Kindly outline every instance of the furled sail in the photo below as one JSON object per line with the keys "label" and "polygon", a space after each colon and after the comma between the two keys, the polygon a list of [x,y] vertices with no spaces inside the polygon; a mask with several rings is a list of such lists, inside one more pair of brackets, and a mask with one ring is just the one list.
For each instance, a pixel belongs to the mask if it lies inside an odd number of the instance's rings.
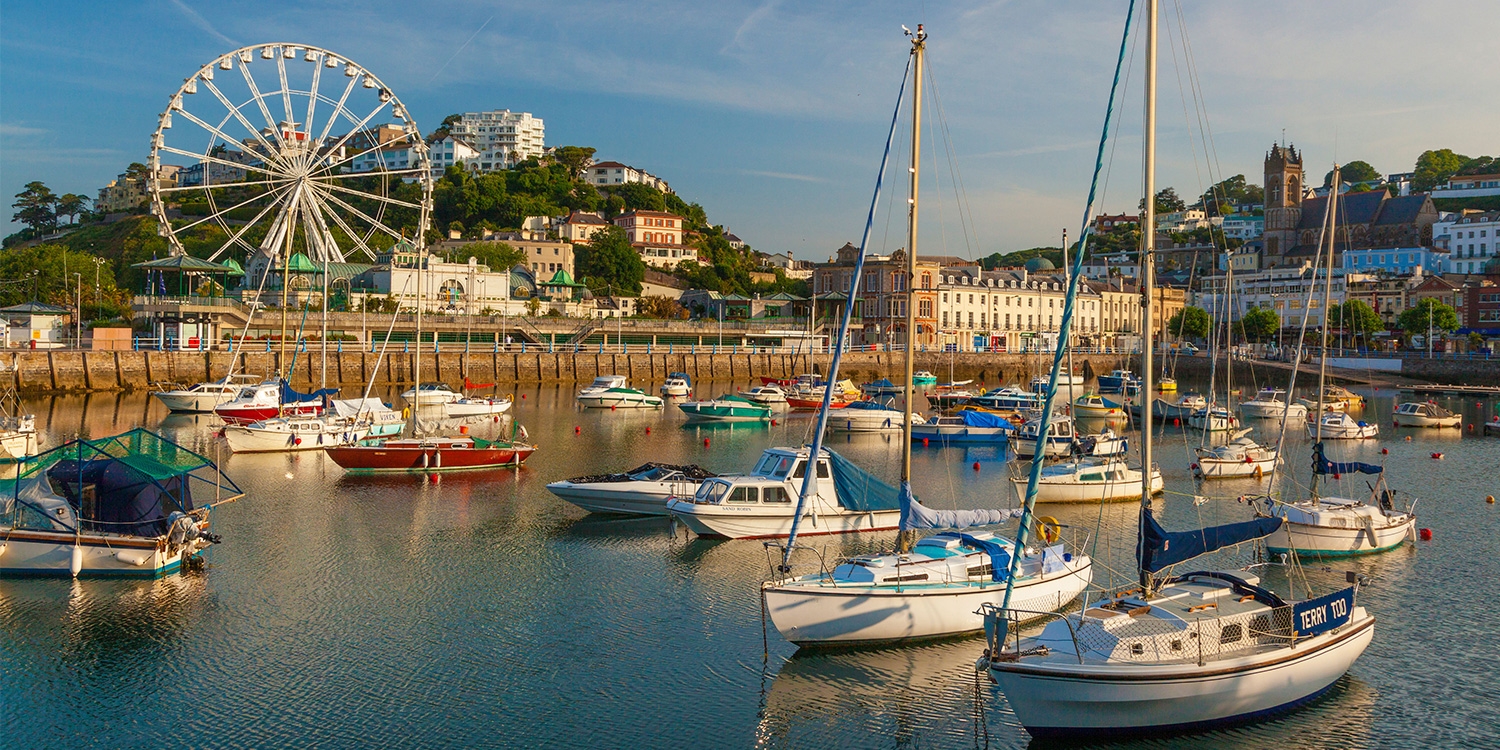
{"label": "furled sail", "polygon": [[909,484],[903,484],[900,491],[900,506],[902,510],[900,528],[904,531],[922,529],[959,529],[1000,524],[1021,516],[1022,509],[997,509],[943,510],[929,508],[921,504],[911,492]]}
{"label": "furled sail", "polygon": [[1137,561],[1144,585],[1149,575],[1175,564],[1186,561],[1221,548],[1268,536],[1279,528],[1284,520],[1278,517],[1259,518],[1249,521],[1178,532],[1167,532],[1144,507],[1140,515],[1140,534],[1137,547]]}

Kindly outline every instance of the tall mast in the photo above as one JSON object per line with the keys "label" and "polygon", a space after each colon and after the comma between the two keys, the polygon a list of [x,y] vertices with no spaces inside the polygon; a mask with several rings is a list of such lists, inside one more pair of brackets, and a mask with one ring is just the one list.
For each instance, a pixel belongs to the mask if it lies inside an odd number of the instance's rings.
{"label": "tall mast", "polygon": [[916,342],[915,327],[915,276],[917,252],[919,183],[920,179],[920,136],[925,43],[926,35],[922,24],[918,24],[912,43],[914,63],[909,216],[909,225],[907,249],[905,323],[906,335],[904,366],[905,381],[902,431],[903,437],[901,477],[902,483],[909,483],[911,472],[911,448],[912,406],[915,395],[913,381],[914,350]]}
{"label": "tall mast", "polygon": [[[1153,346],[1152,312],[1154,292],[1155,210],[1154,200],[1155,188],[1156,133],[1157,26],[1158,0],[1147,0],[1147,41],[1144,127],[1145,134],[1143,187],[1145,198],[1141,260],[1143,296],[1142,311],[1144,345],[1142,355],[1142,399],[1148,398],[1153,391]],[[1142,518],[1150,512],[1153,453],[1152,446],[1153,414],[1149,407],[1142,409]]]}
{"label": "tall mast", "polygon": [[[1329,306],[1331,295],[1331,284],[1333,261],[1336,245],[1338,188],[1340,183],[1340,167],[1335,163],[1333,167],[1331,187],[1327,206],[1329,240],[1325,270],[1325,286],[1322,304],[1322,328],[1318,389],[1316,401],[1318,412],[1315,417],[1315,444],[1322,443],[1322,421],[1324,413],[1327,350],[1330,334]],[[1310,491],[1312,498],[1317,498],[1317,484],[1318,474],[1315,470],[1311,480]],[[1316,268],[1312,277],[1316,280]]]}
{"label": "tall mast", "polygon": [[[1070,289],[1071,275],[1071,266],[1069,262],[1069,256],[1068,233],[1065,227],[1062,234],[1062,255],[1064,275],[1064,289]],[[1071,348],[1067,342],[1059,342],[1066,347],[1068,362],[1068,397],[1070,404],[1073,397],[1072,378],[1074,370]]]}
{"label": "tall mast", "polygon": [[417,267],[415,276],[417,284],[415,329],[416,335],[412,413],[412,423],[413,437],[416,437],[420,403],[422,336],[423,301],[424,297],[423,273],[425,249],[419,248],[415,255]]}

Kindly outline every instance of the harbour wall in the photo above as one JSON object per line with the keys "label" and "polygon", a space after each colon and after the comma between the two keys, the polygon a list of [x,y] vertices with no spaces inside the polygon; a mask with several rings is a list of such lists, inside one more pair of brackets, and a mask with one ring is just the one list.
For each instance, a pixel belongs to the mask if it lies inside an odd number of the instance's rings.
{"label": "harbour wall", "polygon": [[[811,371],[826,373],[831,355],[790,353],[649,351],[632,347],[628,352],[546,352],[460,351],[424,352],[421,356],[422,380],[461,385],[466,375],[472,381],[516,385],[587,382],[600,375],[620,374],[639,387],[663,380],[671,372],[686,372],[697,382],[726,381],[743,382],[762,377],[784,378]],[[222,378],[231,372],[267,377],[281,371],[279,352],[232,353],[224,352],[29,350],[0,353],[0,381],[24,393],[146,390],[165,383],[189,384]],[[315,350],[287,356],[293,386],[304,389],[323,383],[344,388],[361,386],[373,379],[376,386],[410,385],[417,370],[417,356],[414,352],[379,353],[346,350],[328,352],[326,373],[321,354]],[[947,381],[951,367],[953,377],[995,385],[1025,382],[1048,366],[1035,354],[919,353],[914,369],[930,371]],[[902,352],[849,352],[844,355],[840,375],[858,382],[884,377],[901,380]],[[1117,367],[1133,367],[1135,358],[1123,355],[1075,354],[1073,368],[1091,378]]]}

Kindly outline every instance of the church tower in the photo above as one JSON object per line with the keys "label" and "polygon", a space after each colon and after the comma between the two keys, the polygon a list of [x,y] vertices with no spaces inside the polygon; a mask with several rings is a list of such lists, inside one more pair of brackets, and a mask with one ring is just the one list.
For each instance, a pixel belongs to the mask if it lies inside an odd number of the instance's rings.
{"label": "church tower", "polygon": [[1281,257],[1297,245],[1297,228],[1302,214],[1303,163],[1301,155],[1295,151],[1295,147],[1276,144],[1266,155],[1264,165],[1264,251],[1261,266],[1267,268],[1281,266]]}

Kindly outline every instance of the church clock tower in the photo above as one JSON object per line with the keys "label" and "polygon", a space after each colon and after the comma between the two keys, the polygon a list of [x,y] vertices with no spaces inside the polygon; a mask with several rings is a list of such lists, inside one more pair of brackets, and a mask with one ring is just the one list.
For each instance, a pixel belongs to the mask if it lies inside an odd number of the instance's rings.
{"label": "church clock tower", "polygon": [[1297,228],[1302,214],[1303,163],[1301,155],[1296,152],[1294,146],[1282,146],[1277,144],[1266,154],[1264,165],[1264,255],[1261,265],[1266,268],[1281,266],[1281,258],[1297,244]]}

